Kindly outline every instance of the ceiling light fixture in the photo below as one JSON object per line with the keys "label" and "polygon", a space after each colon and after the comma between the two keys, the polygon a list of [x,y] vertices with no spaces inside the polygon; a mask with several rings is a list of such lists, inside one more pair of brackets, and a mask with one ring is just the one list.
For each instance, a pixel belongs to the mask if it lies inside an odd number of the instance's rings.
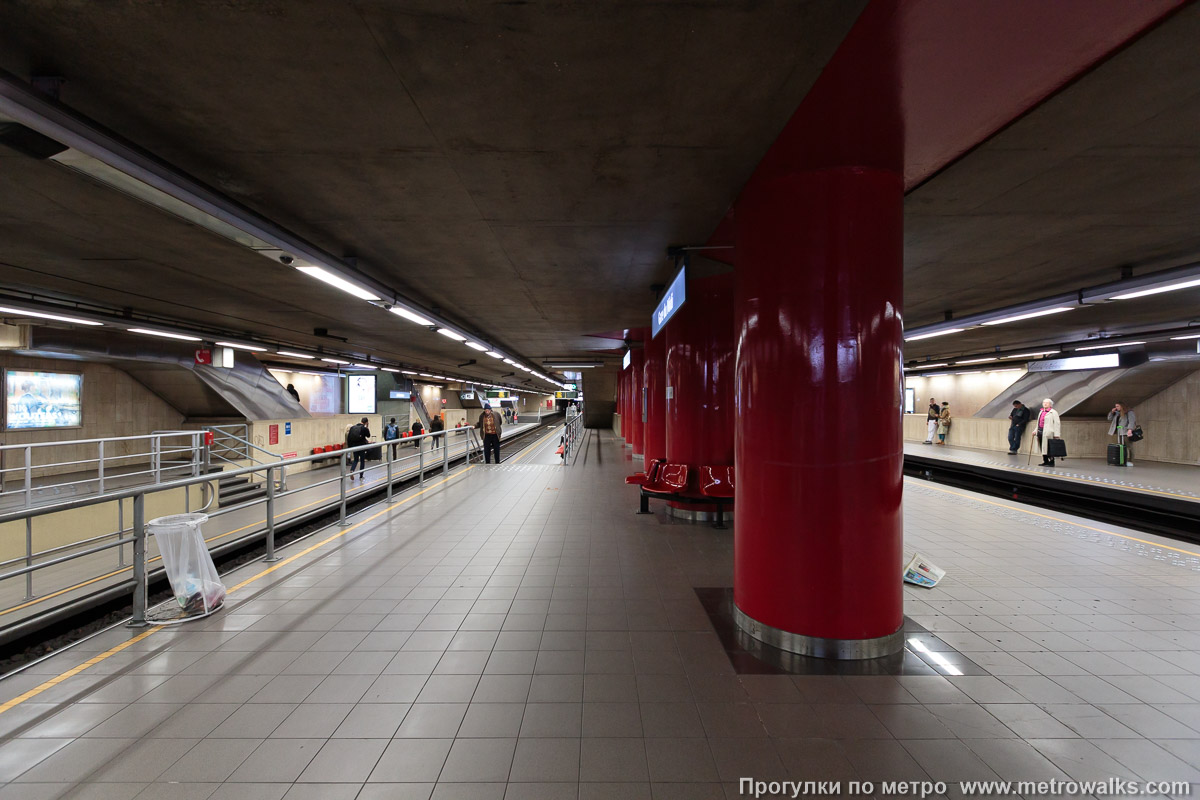
{"label": "ceiling light fixture", "polygon": [[76,324],[91,326],[103,326],[103,323],[85,319],[6,306],[0,306],[0,315],[9,314],[16,316],[37,318]]}
{"label": "ceiling light fixture", "polygon": [[352,362],[331,358],[322,358],[321,360],[324,362],[331,363],[339,365],[348,365]]}
{"label": "ceiling light fixture", "polygon": [[487,354],[493,358],[504,358],[504,353],[498,353],[494,350],[487,350]]}
{"label": "ceiling light fixture", "polygon": [[321,267],[313,266],[298,266],[297,270],[363,300],[376,301],[380,300],[379,296]]}
{"label": "ceiling light fixture", "polygon": [[1095,350],[1146,344],[1146,341],[1133,341],[1129,342],[1115,342],[1098,345],[1094,345],[1083,347],[1077,347],[1073,348],[1075,352],[1084,351]]}
{"label": "ceiling light fixture", "polygon": [[928,364],[924,364],[912,367],[909,369],[918,370],[930,369],[944,367],[950,366],[948,362],[942,362],[940,363]]}
{"label": "ceiling light fixture", "polygon": [[258,346],[254,346],[229,342],[219,341],[215,344],[219,346],[255,352],[266,352],[266,348]]}
{"label": "ceiling light fixture", "polygon": [[402,372],[398,369],[389,367],[380,367],[381,371],[386,371],[392,373],[397,373]]}
{"label": "ceiling light fixture", "polygon": [[188,341],[201,341],[201,337],[142,328],[129,328],[129,332],[165,338]]}
{"label": "ceiling light fixture", "polygon": [[1200,339],[1200,334],[1192,334],[1188,335],[1171,337],[1172,340],[1183,340]]}
{"label": "ceiling light fixture", "polygon": [[1196,278],[1167,285],[1112,296],[1110,299],[1117,300],[1126,300],[1173,291],[1200,286],[1200,278]]}
{"label": "ceiling light fixture", "polygon": [[417,375],[418,373],[414,371],[408,370],[401,370],[402,374],[411,375]]}
{"label": "ceiling light fixture", "polygon": [[420,315],[400,306],[392,306],[390,312],[419,325],[429,327],[435,325],[432,321]]}
{"label": "ceiling light fixture", "polygon": [[488,347],[479,343],[471,341],[467,341],[466,344],[469,347],[475,350],[482,352],[488,352]]}
{"label": "ceiling light fixture", "polygon": [[1073,308],[1068,306],[1056,306],[1056,307],[1022,313],[1011,316],[1003,317],[999,319],[984,321],[979,324],[990,326],[1004,324],[1056,314],[1073,310]]}
{"label": "ceiling light fixture", "polygon": [[905,337],[905,341],[916,341],[961,332],[965,330],[965,328],[951,328],[947,329],[937,331]]}
{"label": "ceiling light fixture", "polygon": [[298,352],[279,350],[276,354],[283,356],[310,360],[316,358],[315,356]]}
{"label": "ceiling light fixture", "polygon": [[447,328],[438,328],[437,332],[442,335],[459,342],[465,341],[466,337]]}
{"label": "ceiling light fixture", "polygon": [[1017,354],[1000,356],[1001,359],[1034,358],[1049,355],[1054,355],[1059,353],[1061,351],[1055,350],[1050,351],[1045,351]]}
{"label": "ceiling light fixture", "polygon": [[986,358],[982,358],[965,360],[957,360],[953,363],[956,365],[962,365],[992,362],[999,359],[996,357],[990,357]]}

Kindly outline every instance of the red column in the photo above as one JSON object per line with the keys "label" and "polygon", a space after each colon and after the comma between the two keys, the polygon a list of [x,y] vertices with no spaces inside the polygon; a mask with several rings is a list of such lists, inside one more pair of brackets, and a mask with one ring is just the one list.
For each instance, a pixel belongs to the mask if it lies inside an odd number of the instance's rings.
{"label": "red column", "polygon": [[620,438],[624,440],[626,433],[625,427],[627,423],[624,407],[625,394],[624,390],[625,372],[622,370],[618,372],[616,383],[616,402],[615,406],[616,412],[620,419]]}
{"label": "red column", "polygon": [[631,350],[631,362],[629,371],[630,405],[630,435],[625,440],[632,445],[634,459],[643,459],[644,451],[643,394],[643,373],[645,352],[641,349]]}
{"label": "red column", "polygon": [[665,429],[666,419],[665,370],[666,332],[661,330],[658,336],[645,341],[643,379],[646,395],[646,418],[643,435],[644,447],[644,456],[647,463],[666,456]]}
{"label": "red column", "polygon": [[898,172],[851,167],[794,173],[761,183],[740,202],[736,211],[737,424],[735,446],[737,497],[735,508],[735,601],[739,625],[753,636],[793,652],[837,658],[869,658],[902,648],[902,447],[901,424],[902,180]]}
{"label": "red column", "polygon": [[734,432],[733,400],[734,396],[734,274],[727,274],[688,281],[686,301],[665,328],[667,340],[666,373],[671,396],[666,401],[665,454],[669,462],[695,466],[733,464]]}
{"label": "red column", "polygon": [[[734,274],[726,274],[688,281],[686,301],[659,336],[666,335],[666,373],[670,396],[666,400],[665,444],[667,462],[686,464],[696,468],[705,465],[725,465],[734,463]],[[681,518],[707,519],[713,506],[668,502],[668,513]]]}

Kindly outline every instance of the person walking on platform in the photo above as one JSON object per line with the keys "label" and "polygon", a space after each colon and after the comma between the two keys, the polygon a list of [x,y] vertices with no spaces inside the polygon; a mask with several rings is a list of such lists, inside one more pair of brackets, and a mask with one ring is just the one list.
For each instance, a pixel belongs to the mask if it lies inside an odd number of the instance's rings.
{"label": "person walking on platform", "polygon": [[1131,440],[1130,435],[1138,426],[1136,413],[1119,401],[1108,414],[1107,418],[1110,423],[1108,434],[1116,437],[1117,444],[1125,444],[1125,466],[1132,466],[1132,451],[1130,446]]}
{"label": "person walking on platform", "polygon": [[945,440],[951,425],[951,415],[948,401],[942,401],[936,428],[938,438],[937,445],[945,445]]}
{"label": "person walking on platform", "polygon": [[1014,454],[1018,453],[1025,429],[1030,421],[1030,411],[1018,400],[1014,400],[1012,404],[1013,408],[1009,415],[1010,425],[1008,433],[1009,453]]}
{"label": "person walking on platform", "polygon": [[388,424],[384,427],[383,436],[385,442],[390,442],[390,456],[393,461],[397,456],[398,442],[400,436],[400,432],[395,417],[391,417]]}
{"label": "person walking on platform", "polygon": [[1051,467],[1055,466],[1054,457],[1049,455],[1049,440],[1061,438],[1061,423],[1059,414],[1053,407],[1053,401],[1048,398],[1043,400],[1041,409],[1038,418],[1037,438],[1042,456],[1042,465]]}
{"label": "person walking on platform", "polygon": [[927,437],[924,443],[928,444],[932,444],[937,431],[940,414],[940,409],[935,399],[930,397],[927,413]]}
{"label": "person walking on platform", "polygon": [[[440,414],[431,415],[430,426],[430,433],[436,433],[444,431],[444,422]],[[435,437],[432,440],[431,449],[441,446],[443,437]]]}
{"label": "person walking on platform", "polygon": [[286,388],[287,393],[293,397],[297,403],[300,403],[300,397],[298,391],[293,385],[295,384],[289,383]]}
{"label": "person walking on platform", "polygon": [[[422,435],[424,432],[423,426],[418,416],[411,425],[411,432],[414,437]],[[419,449],[421,446],[421,440],[416,440],[413,445]]]}
{"label": "person walking on platform", "polygon": [[[352,426],[347,434],[346,443],[348,448],[360,447],[369,443],[370,434],[367,417],[363,417],[359,423]],[[360,479],[365,479],[366,454],[367,450],[358,450],[352,454],[352,459],[349,471],[351,480],[353,480],[355,471],[358,471]]]}
{"label": "person walking on platform", "polygon": [[476,426],[482,434],[485,457],[485,462],[490,464],[492,453],[494,452],[496,463],[500,464],[500,435],[502,427],[501,415],[493,412],[490,405],[485,404],[484,409],[480,416]]}

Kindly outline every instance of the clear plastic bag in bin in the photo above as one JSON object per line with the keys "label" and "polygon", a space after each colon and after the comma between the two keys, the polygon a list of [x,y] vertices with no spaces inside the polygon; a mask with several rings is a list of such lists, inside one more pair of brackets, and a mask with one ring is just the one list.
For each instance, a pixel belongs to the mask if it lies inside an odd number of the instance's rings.
{"label": "clear plastic bag in bin", "polygon": [[184,616],[203,616],[218,608],[225,598],[226,588],[220,579],[202,534],[202,524],[209,519],[206,514],[190,513],[160,517],[149,522],[147,528],[154,534],[171,588]]}

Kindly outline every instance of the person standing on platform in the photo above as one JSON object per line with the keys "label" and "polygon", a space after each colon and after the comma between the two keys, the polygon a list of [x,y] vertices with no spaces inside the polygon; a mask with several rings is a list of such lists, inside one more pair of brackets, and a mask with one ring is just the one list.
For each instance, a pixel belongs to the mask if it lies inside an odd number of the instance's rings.
{"label": "person standing on platform", "polygon": [[940,409],[935,399],[930,397],[927,413],[927,437],[924,443],[928,444],[932,444],[937,431],[940,414]]}
{"label": "person standing on platform", "polygon": [[1136,413],[1123,403],[1117,402],[1106,418],[1110,421],[1109,436],[1115,436],[1118,444],[1125,443],[1125,466],[1132,465],[1132,451],[1130,445],[1131,440],[1129,436],[1138,425]]}
{"label": "person standing on platform", "polygon": [[295,399],[297,403],[300,403],[300,397],[298,391],[293,385],[295,384],[289,383],[286,388],[287,393]]}
{"label": "person standing on platform", "polygon": [[491,454],[495,454],[496,463],[500,464],[500,435],[502,428],[501,415],[493,412],[489,404],[485,404],[484,409],[480,416],[476,426],[481,431],[486,463],[491,464]]}
{"label": "person standing on platform", "polygon": [[1042,407],[1039,413],[1038,422],[1037,438],[1042,456],[1042,465],[1051,467],[1055,466],[1055,459],[1048,454],[1049,440],[1061,438],[1061,421],[1058,413],[1053,407],[1053,401],[1048,398],[1043,400]]}
{"label": "person standing on platform", "polygon": [[394,416],[384,428],[383,437],[385,441],[390,443],[390,456],[392,460],[396,459],[398,446],[397,440],[400,438],[400,432]]}
{"label": "person standing on platform", "polygon": [[1012,409],[1009,416],[1010,426],[1008,434],[1009,454],[1016,454],[1019,450],[1024,431],[1030,420],[1030,411],[1018,400],[1013,400]]}
{"label": "person standing on platform", "polygon": [[[414,437],[422,435],[424,432],[423,426],[418,416],[411,425],[411,432]],[[414,441],[414,446],[420,449],[421,445],[421,440]]]}
{"label": "person standing on platform", "polygon": [[948,401],[942,401],[936,429],[938,437],[937,445],[944,445],[946,437],[951,425],[951,415]]}
{"label": "person standing on platform", "polygon": [[[430,426],[430,433],[436,433],[444,431],[444,422],[440,414],[431,415]],[[441,447],[441,442],[444,437],[439,437],[435,436],[432,440],[431,448]]]}
{"label": "person standing on platform", "polygon": [[[360,447],[369,443],[370,434],[367,417],[363,417],[359,423],[352,426],[347,435],[346,442],[348,448]],[[358,450],[352,454],[352,459],[349,471],[351,480],[355,477],[354,473],[357,469],[360,480],[365,478],[365,471],[367,450]]]}

